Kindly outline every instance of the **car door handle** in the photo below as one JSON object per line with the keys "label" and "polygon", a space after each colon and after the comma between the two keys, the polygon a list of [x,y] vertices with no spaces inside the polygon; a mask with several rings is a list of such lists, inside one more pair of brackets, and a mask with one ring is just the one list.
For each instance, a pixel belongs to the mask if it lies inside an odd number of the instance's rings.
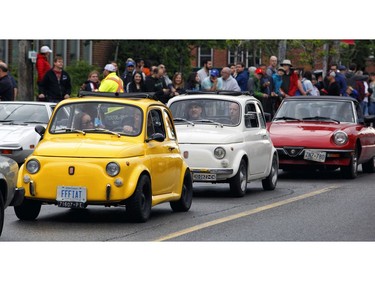
{"label": "car door handle", "polygon": [[169,146],[168,149],[170,151],[172,151],[177,148],[173,146]]}

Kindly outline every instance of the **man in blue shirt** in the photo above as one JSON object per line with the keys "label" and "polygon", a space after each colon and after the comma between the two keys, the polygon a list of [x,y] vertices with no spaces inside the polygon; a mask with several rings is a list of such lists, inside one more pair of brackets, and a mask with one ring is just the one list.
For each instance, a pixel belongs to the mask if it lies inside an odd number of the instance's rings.
{"label": "man in blue shirt", "polygon": [[242,92],[243,91],[247,91],[247,84],[249,77],[249,75],[247,71],[245,71],[245,66],[243,62],[238,62],[236,65],[236,71],[237,75],[235,78]]}

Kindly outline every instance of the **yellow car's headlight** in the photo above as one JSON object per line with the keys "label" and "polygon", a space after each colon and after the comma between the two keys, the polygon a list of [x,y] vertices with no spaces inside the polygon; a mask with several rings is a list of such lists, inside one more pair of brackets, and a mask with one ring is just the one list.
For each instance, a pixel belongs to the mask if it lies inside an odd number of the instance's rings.
{"label": "yellow car's headlight", "polygon": [[39,161],[35,160],[36,159],[33,159],[29,160],[26,164],[26,169],[29,173],[33,174],[37,173],[40,169],[40,165]]}
{"label": "yellow car's headlight", "polygon": [[113,177],[119,174],[120,170],[120,166],[115,162],[112,162],[108,163],[106,167],[106,171],[108,175]]}

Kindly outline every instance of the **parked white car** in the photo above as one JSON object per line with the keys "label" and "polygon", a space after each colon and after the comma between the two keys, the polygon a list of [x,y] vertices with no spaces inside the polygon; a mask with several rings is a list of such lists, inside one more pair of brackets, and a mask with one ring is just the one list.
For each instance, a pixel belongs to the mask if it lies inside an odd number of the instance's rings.
{"label": "parked white car", "polygon": [[32,153],[40,139],[40,135],[35,130],[35,125],[41,125],[46,126],[52,114],[52,112],[56,104],[48,102],[20,101],[0,101],[0,155],[8,157],[16,161],[19,165],[22,164],[27,156]]}
{"label": "parked white car", "polygon": [[191,169],[194,182],[209,182],[213,183],[228,182],[233,196],[240,197],[245,195],[248,182],[262,179],[262,186],[264,190],[274,190],[277,184],[279,162],[277,153],[273,145],[266,127],[266,119],[260,102],[255,98],[245,93],[237,92],[220,92],[216,93],[194,92],[172,98],[168,103],[173,115],[181,153]]}

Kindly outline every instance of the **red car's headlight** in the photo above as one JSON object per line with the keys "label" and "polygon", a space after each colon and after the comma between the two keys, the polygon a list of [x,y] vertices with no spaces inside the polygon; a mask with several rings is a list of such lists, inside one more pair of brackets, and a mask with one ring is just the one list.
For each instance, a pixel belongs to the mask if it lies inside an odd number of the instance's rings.
{"label": "red car's headlight", "polygon": [[348,135],[343,131],[338,131],[334,133],[333,139],[335,144],[338,145],[345,145],[348,141]]}

